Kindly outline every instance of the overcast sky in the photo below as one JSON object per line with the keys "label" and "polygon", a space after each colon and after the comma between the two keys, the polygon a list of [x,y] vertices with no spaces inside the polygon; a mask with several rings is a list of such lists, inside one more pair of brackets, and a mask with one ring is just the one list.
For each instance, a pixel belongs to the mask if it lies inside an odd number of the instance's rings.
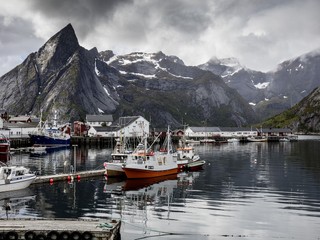
{"label": "overcast sky", "polygon": [[320,48],[320,0],[181,0],[24,0],[0,0],[0,76],[18,65],[32,52],[36,51],[53,35],[69,23],[73,25],[80,44],[87,49],[97,47],[99,51],[112,50],[117,54],[123,54],[136,51],[151,52],[163,51],[166,55],[175,55],[182,59],[187,65],[196,65],[204,63],[213,57],[237,57],[245,67],[257,70],[266,71],[274,69],[278,63],[300,55],[307,52]]}

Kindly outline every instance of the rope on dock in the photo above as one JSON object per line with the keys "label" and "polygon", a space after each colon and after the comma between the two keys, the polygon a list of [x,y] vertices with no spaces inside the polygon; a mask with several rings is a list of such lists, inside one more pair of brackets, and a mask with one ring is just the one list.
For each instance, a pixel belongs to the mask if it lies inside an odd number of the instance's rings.
{"label": "rope on dock", "polygon": [[[209,236],[205,234],[189,233],[176,233],[172,232],[160,231],[155,229],[147,228],[133,224],[127,221],[121,219],[121,222],[125,223],[129,225],[131,225],[135,227],[150,231],[151,232],[156,232],[162,234],[161,236],[174,235],[197,236]],[[135,240],[148,238],[155,237],[157,236],[143,236],[145,237],[136,238]],[[158,235],[157,235],[158,237],[160,236]]]}

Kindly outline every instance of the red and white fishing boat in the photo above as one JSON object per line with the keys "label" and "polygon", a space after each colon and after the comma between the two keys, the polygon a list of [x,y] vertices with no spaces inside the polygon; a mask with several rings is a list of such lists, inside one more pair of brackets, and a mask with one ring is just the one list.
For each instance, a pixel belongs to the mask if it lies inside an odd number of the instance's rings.
{"label": "red and white fishing boat", "polygon": [[10,151],[10,142],[8,138],[2,134],[0,136],[0,154],[8,154]]}
{"label": "red and white fishing boat", "polygon": [[170,131],[168,127],[166,142],[165,140],[166,144],[158,151],[152,151],[151,147],[147,148],[147,142],[145,137],[144,140],[144,144],[139,144],[137,149],[133,153],[128,155],[126,164],[124,164],[123,168],[128,179],[135,178],[150,178],[164,176],[178,173],[177,154],[174,153],[172,148]]}

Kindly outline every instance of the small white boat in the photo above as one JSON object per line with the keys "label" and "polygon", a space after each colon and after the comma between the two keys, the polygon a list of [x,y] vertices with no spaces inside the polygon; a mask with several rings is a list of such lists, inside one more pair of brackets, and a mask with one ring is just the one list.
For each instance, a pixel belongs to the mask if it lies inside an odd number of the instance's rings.
{"label": "small white boat", "polygon": [[279,142],[290,142],[290,140],[289,139],[284,137],[285,138],[281,138],[280,137]]}
{"label": "small white boat", "polygon": [[0,161],[0,192],[14,191],[26,188],[35,180],[36,176],[35,174],[29,172],[29,169],[22,166],[8,166]]}
{"label": "small white boat", "polygon": [[200,142],[201,143],[215,143],[216,141],[214,139],[204,138],[205,139],[201,139]]}
{"label": "small white boat", "polygon": [[241,141],[237,138],[231,138],[226,141],[229,143],[235,143]]}
{"label": "small white boat", "polygon": [[257,137],[249,137],[246,139],[250,142],[266,142],[267,141],[267,137],[255,136]]}

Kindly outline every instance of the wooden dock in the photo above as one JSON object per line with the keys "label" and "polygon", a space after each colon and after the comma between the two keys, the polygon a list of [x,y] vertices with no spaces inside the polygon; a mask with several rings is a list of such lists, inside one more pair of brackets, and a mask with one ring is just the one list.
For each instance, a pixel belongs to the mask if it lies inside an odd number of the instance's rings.
{"label": "wooden dock", "polygon": [[92,177],[103,176],[105,173],[105,169],[100,169],[98,170],[84,171],[73,173],[67,173],[51,175],[38,176],[33,183],[33,184],[38,183],[52,183],[56,181],[66,181],[79,180],[82,178],[87,178]]}
{"label": "wooden dock", "polygon": [[55,219],[51,220],[45,219],[0,219],[0,239],[8,239],[12,240],[23,239],[27,240],[38,239],[63,239],[78,240],[82,239],[87,240],[121,240],[120,231],[121,222],[116,220],[110,220],[102,219],[104,220],[88,219]]}

